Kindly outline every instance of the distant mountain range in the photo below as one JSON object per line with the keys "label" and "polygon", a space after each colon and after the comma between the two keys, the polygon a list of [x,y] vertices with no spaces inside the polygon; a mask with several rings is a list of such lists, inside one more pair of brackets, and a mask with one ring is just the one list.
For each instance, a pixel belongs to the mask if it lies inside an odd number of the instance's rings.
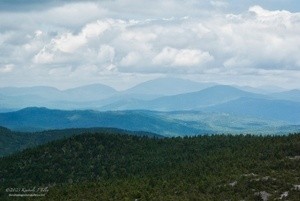
{"label": "distant mountain range", "polygon": [[295,90],[273,93],[256,93],[262,90],[246,87],[237,87],[222,85],[218,85],[215,83],[202,83],[176,78],[161,78],[145,82],[124,91],[118,91],[108,86],[100,84],[95,84],[64,90],[59,90],[52,87],[24,87],[20,88],[12,87],[0,88],[0,112],[22,109],[28,107],[44,107],[56,109],[92,109],[105,111],[114,110],[157,110],[161,111],[188,110],[202,109],[204,107],[216,105],[244,97],[251,98],[258,98],[276,100],[287,100],[296,102],[300,102],[300,90]]}
{"label": "distant mountain range", "polygon": [[153,132],[165,135],[185,135],[206,134],[227,132],[236,133],[240,132],[269,133],[277,133],[299,131],[300,119],[300,90],[294,90],[272,93],[255,93],[253,88],[248,91],[236,87],[211,83],[201,83],[175,78],[161,78],[143,83],[124,91],[118,91],[105,85],[97,84],[79,87],[62,91],[51,87],[30,87],[18,88],[12,87],[0,88],[0,125],[15,130],[29,130],[27,131],[50,129],[102,127],[114,127],[122,129]]}
{"label": "distant mountain range", "polygon": [[62,91],[55,88],[42,86],[38,87],[26,87],[18,88],[14,87],[0,88],[0,108],[17,108],[32,107],[36,106],[41,107],[62,108],[73,108],[82,107],[81,104],[91,102],[95,100],[101,100],[115,95],[118,92],[114,89],[105,85],[99,84],[94,84],[66,90]]}
{"label": "distant mountain range", "polygon": [[261,90],[248,87],[238,87],[219,85],[212,83],[202,83],[176,78],[161,78],[145,82],[124,91],[117,91],[111,87],[101,84],[95,84],[64,90],[59,90],[55,88],[46,86],[30,87],[10,87],[0,88],[0,111],[18,110],[27,107],[44,107],[56,109],[85,109],[108,110],[133,110],[140,109],[170,111],[175,110],[190,110],[197,109],[222,103],[243,97],[276,99],[294,101],[300,102],[300,90],[294,90],[275,93],[256,93]]}
{"label": "distant mountain range", "polygon": [[61,90],[51,87],[44,86],[30,87],[10,87],[0,88],[0,110],[9,109],[19,109],[27,107],[44,107],[62,109],[98,109],[107,105],[120,101],[136,99],[141,100],[149,100],[168,95],[172,95],[197,91],[215,85],[212,83],[200,83],[182,79],[174,78],[160,78],[154,80],[148,81],[140,84],[134,87],[124,91],[118,91],[108,86],[101,84],[95,84],[69,89],[65,90]]}
{"label": "distant mountain range", "polygon": [[102,108],[106,110],[133,109],[143,109],[163,111],[186,110],[198,110],[205,107],[227,102],[233,100],[237,99],[241,97],[254,97],[259,98],[259,97],[263,98],[264,95],[257,94],[244,91],[238,89],[230,86],[220,85],[215,85],[217,86],[210,87],[200,91],[182,94],[162,97],[149,101],[144,101],[132,100],[130,101],[126,100],[120,101],[116,103],[113,103]]}

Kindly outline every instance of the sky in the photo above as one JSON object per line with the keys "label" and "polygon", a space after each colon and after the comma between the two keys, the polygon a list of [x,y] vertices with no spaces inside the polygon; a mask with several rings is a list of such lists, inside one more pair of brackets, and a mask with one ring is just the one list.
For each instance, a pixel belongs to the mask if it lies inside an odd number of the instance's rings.
{"label": "sky", "polygon": [[0,0],[0,87],[15,86],[51,86],[62,89],[95,83],[102,83],[113,87],[119,90],[123,90],[141,82],[161,77],[177,77],[202,82],[215,82],[223,84],[246,85],[257,87],[267,85],[273,85],[289,89],[300,88],[300,5],[298,0],[243,0],[163,0],[97,0],[92,1],[50,0],[45,2],[37,0]]}

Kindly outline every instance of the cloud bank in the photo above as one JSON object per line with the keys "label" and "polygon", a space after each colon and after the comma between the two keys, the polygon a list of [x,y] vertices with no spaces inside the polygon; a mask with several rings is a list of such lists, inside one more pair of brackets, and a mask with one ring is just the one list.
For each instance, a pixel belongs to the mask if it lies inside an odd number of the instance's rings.
{"label": "cloud bank", "polygon": [[62,88],[97,82],[106,83],[120,89],[125,88],[142,81],[161,76],[172,76],[189,78],[199,81],[209,81],[229,84],[250,85],[277,85],[290,88],[300,88],[300,13],[286,10],[271,10],[258,5],[253,5],[243,10],[231,10],[231,1],[199,1],[191,0],[181,3],[177,0],[157,1],[148,2],[120,0],[121,1],[90,1],[86,2],[78,1],[74,2],[62,1],[61,3],[40,5],[43,9],[37,9],[35,1],[30,9],[14,9],[0,10],[0,86],[50,85]]}

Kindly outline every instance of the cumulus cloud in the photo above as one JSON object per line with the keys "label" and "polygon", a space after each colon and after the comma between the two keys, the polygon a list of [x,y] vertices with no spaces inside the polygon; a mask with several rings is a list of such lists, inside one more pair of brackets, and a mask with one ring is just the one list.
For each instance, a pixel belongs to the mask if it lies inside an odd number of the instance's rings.
{"label": "cumulus cloud", "polygon": [[14,68],[14,65],[12,64],[7,64],[2,67],[0,67],[0,73],[7,73],[11,72]]}
{"label": "cumulus cloud", "polygon": [[115,55],[115,49],[112,47],[108,45],[102,45],[99,50],[98,55],[98,59],[102,62],[106,62],[113,63]]}
{"label": "cumulus cloud", "polygon": [[238,64],[240,63],[253,68],[276,69],[299,69],[297,52],[299,49],[300,39],[295,35],[300,31],[299,27],[300,13],[291,13],[287,11],[272,11],[266,10],[257,5],[253,7],[249,8],[249,12],[243,15],[228,15],[222,26],[218,29],[219,38],[222,46],[231,48],[226,49],[226,52],[231,53],[230,58],[227,58],[224,63],[227,66]]}
{"label": "cumulus cloud", "polygon": [[51,63],[53,61],[54,55],[46,51],[44,47],[43,49],[36,54],[33,58],[33,62],[37,64],[42,64]]}
{"label": "cumulus cloud", "polygon": [[83,35],[74,35],[70,33],[66,33],[57,38],[52,40],[51,43],[53,43],[54,49],[57,49],[61,51],[62,52],[68,53],[72,53],[85,44],[86,44],[87,40],[85,36]]}
{"label": "cumulus cloud", "polygon": [[[26,10],[16,10],[0,11],[0,61],[0,74],[27,75],[22,77],[27,84],[33,80],[32,76],[47,77],[49,84],[56,84],[60,76],[72,83],[81,80],[85,83],[94,82],[107,76],[106,81],[118,77],[132,75],[148,77],[167,75],[175,73],[187,78],[193,74],[210,77],[214,82],[212,74],[216,79],[232,81],[231,75],[248,76],[256,74],[256,79],[265,78],[268,71],[274,79],[283,75],[289,81],[297,79],[290,72],[294,75],[300,70],[300,13],[283,10],[273,10],[257,5],[251,5],[248,9],[231,11],[232,1],[203,1],[189,0],[184,2],[177,0],[160,1],[156,0],[149,2],[145,8],[145,1],[135,0],[131,2],[127,0],[116,1],[110,1],[67,2],[51,4],[49,8]],[[0,81],[1,85],[13,84],[15,79],[10,81],[6,78]],[[282,72],[280,75],[273,72]],[[31,83],[35,85],[41,83]]]}
{"label": "cumulus cloud", "polygon": [[224,1],[226,0],[220,1],[222,0],[215,1],[217,0],[213,0],[209,2],[211,3],[211,5],[215,7],[227,7],[228,6],[228,2]]}
{"label": "cumulus cloud", "polygon": [[121,59],[120,64],[123,66],[135,66],[140,60],[141,59],[139,53],[135,52],[129,52],[126,56]]}
{"label": "cumulus cloud", "polygon": [[204,52],[200,50],[196,49],[177,49],[169,47],[165,47],[159,54],[155,56],[153,60],[154,64],[170,66],[189,66],[187,67],[194,66],[200,66],[212,60],[213,60],[213,58],[208,52]]}

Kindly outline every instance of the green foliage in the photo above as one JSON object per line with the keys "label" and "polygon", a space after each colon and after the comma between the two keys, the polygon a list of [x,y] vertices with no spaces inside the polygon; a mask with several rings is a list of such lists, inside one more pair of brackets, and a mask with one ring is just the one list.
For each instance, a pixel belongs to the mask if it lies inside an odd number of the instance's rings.
{"label": "green foliage", "polygon": [[8,129],[0,126],[0,157],[9,155],[13,153],[30,147],[34,147],[38,145],[44,144],[51,141],[69,137],[74,135],[78,135],[84,133],[92,133],[105,132],[111,134],[115,134],[115,133],[127,135],[147,136],[152,137],[162,138],[163,136],[156,134],[148,132],[144,132],[140,131],[141,132],[130,131],[113,128],[75,128],[71,129],[53,130],[38,132],[29,133],[25,132],[15,132]]}
{"label": "green foliage", "polygon": [[25,150],[20,153],[0,159],[0,198],[8,199],[4,189],[11,187],[17,187],[48,186],[50,190],[44,198],[38,198],[43,200],[176,200],[254,200],[259,198],[259,192],[265,191],[269,193],[271,200],[278,198],[284,191],[289,191],[288,200],[297,200],[300,195],[300,191],[293,189],[293,185],[300,185],[300,160],[291,157],[300,155],[300,134],[295,134],[284,136],[261,136],[241,135],[235,136],[223,135],[176,138],[153,138],[128,135],[118,135],[103,131],[102,133],[78,135],[65,139],[51,142],[45,145]]}

